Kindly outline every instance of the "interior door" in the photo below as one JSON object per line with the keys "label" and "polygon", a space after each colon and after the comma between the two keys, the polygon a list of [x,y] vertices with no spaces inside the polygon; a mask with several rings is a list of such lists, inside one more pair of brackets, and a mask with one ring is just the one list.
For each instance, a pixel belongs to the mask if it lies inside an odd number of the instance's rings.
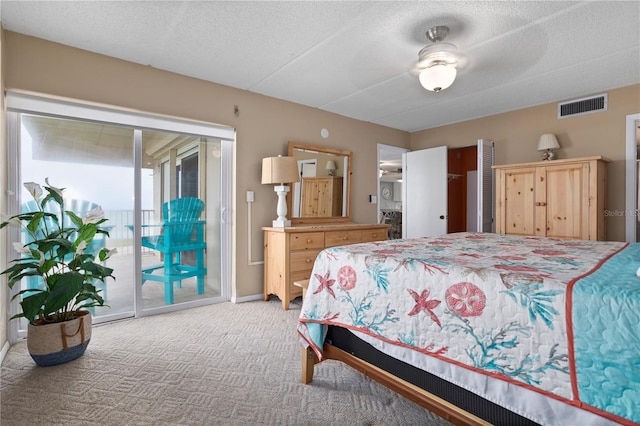
{"label": "interior door", "polygon": [[433,148],[409,152],[403,154],[403,220],[403,238],[417,238],[425,236],[435,236],[447,234],[447,177],[448,173],[447,156],[447,146]]}

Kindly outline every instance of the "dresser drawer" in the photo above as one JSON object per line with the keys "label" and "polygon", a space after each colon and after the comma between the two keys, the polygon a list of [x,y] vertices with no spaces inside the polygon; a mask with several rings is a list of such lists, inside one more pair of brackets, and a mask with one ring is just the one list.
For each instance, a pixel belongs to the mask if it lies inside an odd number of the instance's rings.
{"label": "dresser drawer", "polygon": [[290,245],[289,249],[292,251],[298,250],[313,249],[320,249],[324,248],[324,232],[306,232],[304,233],[297,233],[291,234],[290,239]]}
{"label": "dresser drawer", "polygon": [[290,272],[305,271],[311,271],[313,267],[316,258],[320,250],[305,250],[301,251],[290,252]]}
{"label": "dresser drawer", "polygon": [[358,243],[362,242],[362,232],[359,230],[354,230],[352,231],[334,231],[326,232],[325,237],[325,247],[329,247],[352,244]]}
{"label": "dresser drawer", "polygon": [[380,228],[378,229],[372,229],[362,230],[362,242],[366,242],[377,241],[387,240],[387,228]]}

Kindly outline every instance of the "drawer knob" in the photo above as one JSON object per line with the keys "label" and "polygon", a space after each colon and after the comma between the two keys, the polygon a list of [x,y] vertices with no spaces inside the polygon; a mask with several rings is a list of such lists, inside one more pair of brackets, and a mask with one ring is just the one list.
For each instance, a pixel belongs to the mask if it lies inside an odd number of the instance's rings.
{"label": "drawer knob", "polygon": [[309,238],[305,241],[308,243],[311,243],[312,240]]}
{"label": "drawer knob", "polygon": [[342,239],[346,241],[348,239],[347,236],[343,236],[343,238]]}
{"label": "drawer knob", "polygon": [[306,263],[311,263],[311,259],[307,258],[306,261]]}

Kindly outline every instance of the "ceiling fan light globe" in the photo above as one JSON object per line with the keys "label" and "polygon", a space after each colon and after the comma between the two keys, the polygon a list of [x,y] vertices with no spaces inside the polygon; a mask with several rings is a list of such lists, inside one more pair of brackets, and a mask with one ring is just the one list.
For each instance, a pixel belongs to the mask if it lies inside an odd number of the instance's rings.
{"label": "ceiling fan light globe", "polygon": [[447,88],[453,83],[456,77],[457,73],[455,66],[444,63],[436,64],[422,70],[419,75],[419,79],[422,86],[426,89],[431,91],[438,92]]}

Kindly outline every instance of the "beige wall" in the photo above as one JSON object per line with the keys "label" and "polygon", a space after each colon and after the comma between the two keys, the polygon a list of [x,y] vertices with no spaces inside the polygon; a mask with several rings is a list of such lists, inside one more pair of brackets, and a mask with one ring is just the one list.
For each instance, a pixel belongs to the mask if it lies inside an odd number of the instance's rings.
{"label": "beige wall", "polygon": [[[289,140],[353,151],[352,206],[352,220],[359,222],[376,222],[376,206],[367,202],[369,194],[377,194],[377,143],[408,147],[410,137],[408,133],[343,117],[311,108],[196,79],[183,76],[6,31],[4,45],[6,61],[6,88],[25,90],[136,109],[147,112],[164,114],[232,126],[237,130],[236,148],[234,213],[235,233],[235,286],[233,296],[241,298],[263,293],[263,265],[248,266],[246,190],[255,191],[255,202],[252,208],[252,261],[263,260],[262,236],[261,227],[269,225],[276,215],[276,197],[271,186],[261,185],[261,158],[287,153],[287,144]],[[327,128],[330,134],[328,140],[320,137],[321,128]],[[234,116],[234,104],[239,107],[239,117]]]}
{"label": "beige wall", "polygon": [[[558,152],[560,158],[571,158],[587,156],[602,155],[612,160],[608,167],[607,209],[625,211],[625,165],[626,115],[640,113],[640,85],[626,87],[608,91],[608,111],[557,120],[557,103],[548,104],[426,130],[411,134],[410,149],[413,150],[438,146],[461,147],[475,144],[478,138],[495,140],[496,164],[506,164],[540,160],[540,154],[536,151],[539,136],[544,133],[555,133],[562,148]],[[624,216],[607,217],[607,239],[624,241]]]}

